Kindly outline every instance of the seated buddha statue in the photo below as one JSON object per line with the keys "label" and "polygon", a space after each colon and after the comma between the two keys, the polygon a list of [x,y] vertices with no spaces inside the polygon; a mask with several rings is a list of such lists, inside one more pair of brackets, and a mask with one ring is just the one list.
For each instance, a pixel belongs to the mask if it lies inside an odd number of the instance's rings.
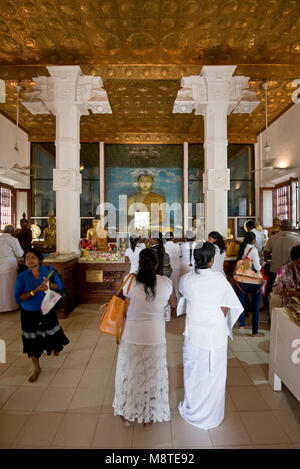
{"label": "seated buddha statue", "polygon": [[54,216],[54,212],[52,209],[50,215],[48,222],[48,227],[45,228],[43,233],[44,239],[44,243],[48,246],[55,246],[56,244],[56,220]]}
{"label": "seated buddha statue", "polygon": [[[152,228],[158,225],[161,226],[165,216],[165,207],[166,201],[165,197],[160,194],[151,191],[154,183],[154,176],[150,173],[145,171],[139,175],[138,180],[139,192],[135,193],[127,198],[127,203],[128,217],[128,221],[131,222],[134,218],[135,212],[148,212],[150,215],[150,222]],[[151,213],[151,204],[159,204],[159,208],[157,212],[155,210]]]}
{"label": "seated buddha statue", "polygon": [[105,230],[102,226],[101,220],[96,218],[93,221],[93,227],[88,230],[87,233],[87,239],[91,241],[98,249],[103,250],[108,250],[107,239],[107,230]]}

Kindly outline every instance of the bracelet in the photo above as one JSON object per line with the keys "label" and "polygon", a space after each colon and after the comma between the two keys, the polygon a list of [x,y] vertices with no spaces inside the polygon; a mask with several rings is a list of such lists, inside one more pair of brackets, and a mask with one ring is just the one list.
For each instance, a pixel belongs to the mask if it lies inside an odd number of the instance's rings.
{"label": "bracelet", "polygon": [[35,296],[35,293],[32,291],[30,291],[30,295],[33,296]]}

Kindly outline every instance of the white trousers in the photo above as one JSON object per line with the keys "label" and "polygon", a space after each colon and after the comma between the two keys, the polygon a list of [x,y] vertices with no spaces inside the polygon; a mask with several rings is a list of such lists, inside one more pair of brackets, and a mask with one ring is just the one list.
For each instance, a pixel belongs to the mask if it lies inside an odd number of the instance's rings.
{"label": "white trousers", "polygon": [[220,348],[209,350],[201,349],[193,345],[187,336],[185,338],[183,349],[184,381],[184,400],[179,403],[178,409],[183,419],[189,423],[199,428],[206,429],[214,428],[220,425],[224,418],[227,368],[227,344]]}
{"label": "white trousers", "polygon": [[15,302],[14,293],[14,288],[16,280],[17,274],[16,268],[15,270],[4,273],[0,273],[0,312],[5,312],[14,310],[18,308],[18,304]]}

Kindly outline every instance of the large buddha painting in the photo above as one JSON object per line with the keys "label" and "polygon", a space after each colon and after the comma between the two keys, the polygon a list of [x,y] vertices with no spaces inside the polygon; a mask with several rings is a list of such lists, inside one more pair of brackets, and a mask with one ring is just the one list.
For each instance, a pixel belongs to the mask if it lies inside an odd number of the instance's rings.
{"label": "large buddha painting", "polygon": [[174,213],[170,208],[175,203],[182,205],[182,166],[183,150],[182,145],[105,145],[105,159],[106,175],[105,179],[106,195],[106,200],[114,204],[117,209],[117,215],[119,210],[119,195],[127,195],[127,202],[128,232],[134,229],[161,228],[163,224],[174,229],[175,218]]}

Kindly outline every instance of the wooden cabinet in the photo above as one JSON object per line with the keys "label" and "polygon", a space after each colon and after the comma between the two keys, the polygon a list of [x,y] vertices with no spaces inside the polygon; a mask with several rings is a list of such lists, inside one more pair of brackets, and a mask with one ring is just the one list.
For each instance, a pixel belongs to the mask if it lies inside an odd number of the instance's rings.
{"label": "wooden cabinet", "polygon": [[120,287],[126,274],[129,272],[130,267],[130,263],[112,263],[86,262],[78,261],[77,280],[77,292],[79,303],[103,304],[110,300],[113,295]]}

